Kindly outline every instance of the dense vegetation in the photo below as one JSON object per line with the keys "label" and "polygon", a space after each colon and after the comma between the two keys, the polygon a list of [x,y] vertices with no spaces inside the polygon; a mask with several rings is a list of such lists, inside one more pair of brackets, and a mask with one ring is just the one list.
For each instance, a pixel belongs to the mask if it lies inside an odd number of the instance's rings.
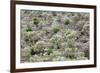
{"label": "dense vegetation", "polygon": [[21,10],[21,62],[36,62],[53,61],[59,61],[76,60],[84,60],[89,59],[89,13],[75,12],[64,12],[48,11],[30,10]]}

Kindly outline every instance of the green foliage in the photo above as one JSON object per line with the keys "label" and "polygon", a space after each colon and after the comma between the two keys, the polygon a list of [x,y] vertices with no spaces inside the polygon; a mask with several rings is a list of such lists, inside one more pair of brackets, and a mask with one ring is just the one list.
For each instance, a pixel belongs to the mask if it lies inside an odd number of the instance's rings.
{"label": "green foliage", "polygon": [[37,18],[33,18],[33,24],[37,25],[38,23],[39,25],[39,19]]}
{"label": "green foliage", "polygon": [[70,41],[75,42],[76,37],[77,39],[77,34],[78,32],[74,30],[68,29],[66,30],[65,31],[64,36],[66,40],[70,42]]}
{"label": "green foliage", "polygon": [[31,46],[34,42],[33,37],[33,32],[31,31],[29,32],[24,32],[23,38],[25,42],[27,45],[27,46]]}
{"label": "green foliage", "polygon": [[25,32],[23,36],[25,41],[25,42],[29,42],[30,38],[28,37],[30,36],[28,32]]}
{"label": "green foliage", "polygon": [[29,40],[28,36],[25,37],[25,42],[28,42]]}
{"label": "green foliage", "polygon": [[57,16],[56,12],[52,12],[53,16]]}
{"label": "green foliage", "polygon": [[68,56],[70,59],[75,59],[77,57],[73,54],[72,54]]}
{"label": "green foliage", "polygon": [[[90,14],[86,15],[88,13],[80,13],[80,14],[76,12],[66,12],[46,11],[41,11],[35,10],[37,11],[31,10],[21,10],[24,11],[29,11],[25,13],[21,12],[21,62],[36,62],[53,61],[63,61],[72,60],[70,61],[77,60],[84,60],[89,58],[89,53],[88,51],[89,47],[89,43],[86,42],[89,42],[89,15]],[[33,16],[30,16],[31,15]]]}
{"label": "green foliage", "polygon": [[66,58],[72,59],[76,59],[77,57],[78,49],[76,48],[66,48],[66,51],[65,49],[67,56],[66,54]]}
{"label": "green foliage", "polygon": [[70,48],[73,48],[75,45],[75,40],[77,36],[77,32],[75,30],[69,29],[66,29],[62,30],[63,35],[64,39],[64,41],[68,44],[66,45]]}
{"label": "green foliage", "polygon": [[56,35],[51,38],[51,42],[53,43],[53,48],[56,49],[60,49],[60,45],[63,40],[61,36]]}
{"label": "green foliage", "polygon": [[89,36],[89,24],[84,24],[82,31],[83,34]]}
{"label": "green foliage", "polygon": [[70,20],[67,19],[64,24],[67,25],[70,23]]}
{"label": "green foliage", "polygon": [[68,54],[68,52],[73,53],[78,52],[78,48],[65,48],[65,50]]}
{"label": "green foliage", "polygon": [[30,51],[30,47],[26,47],[23,49],[21,49],[21,58],[22,56],[21,60],[24,62],[25,61],[29,61],[30,55],[31,57]]}
{"label": "green foliage", "polygon": [[53,54],[53,50],[50,48],[49,48],[47,53],[49,56],[52,52]]}
{"label": "green foliage", "polygon": [[32,27],[29,25],[28,24],[26,29],[27,33],[28,31],[32,31]]}
{"label": "green foliage", "polygon": [[76,60],[81,60],[82,58],[82,60],[86,59],[84,52],[83,53],[80,49],[76,48],[65,48],[65,55],[67,59],[75,60],[78,59]]}
{"label": "green foliage", "polygon": [[73,36],[74,37],[75,36],[77,32],[74,30],[70,29],[66,29],[65,32],[65,36],[72,37]]}
{"label": "green foliage", "polygon": [[54,29],[53,27],[53,32],[56,33],[61,29],[55,27]]}
{"label": "green foliage", "polygon": [[85,57],[88,57],[89,56],[89,52],[90,51],[86,50],[84,52]]}
{"label": "green foliage", "polygon": [[45,48],[46,45],[45,44],[43,41],[41,41],[37,42],[34,46],[34,51],[39,52],[43,52]]}
{"label": "green foliage", "polygon": [[31,55],[32,55],[36,54],[35,53],[33,49],[31,49],[31,53],[30,51]]}
{"label": "green foliage", "polygon": [[69,48],[73,48],[75,45],[75,40],[71,40],[67,39],[67,43]]}

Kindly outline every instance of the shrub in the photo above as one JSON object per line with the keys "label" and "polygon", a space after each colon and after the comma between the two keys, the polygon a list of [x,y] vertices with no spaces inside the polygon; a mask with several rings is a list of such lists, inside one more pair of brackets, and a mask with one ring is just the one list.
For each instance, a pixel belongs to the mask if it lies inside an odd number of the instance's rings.
{"label": "shrub", "polygon": [[69,29],[68,29],[66,30],[65,31],[64,36],[66,40],[66,41],[70,40],[74,40],[73,41],[77,38],[77,33],[78,35],[77,31]]}
{"label": "shrub", "polygon": [[23,37],[26,43],[30,41],[29,35],[30,36],[29,32],[25,32],[23,35]]}
{"label": "shrub", "polygon": [[65,49],[66,57],[66,58],[73,59],[77,59],[77,55],[78,49],[76,48],[67,48]]}
{"label": "shrub", "polygon": [[87,50],[84,51],[84,55],[86,58],[87,56],[89,60],[89,51]]}
{"label": "shrub", "polygon": [[52,49],[50,48],[49,48],[47,53],[49,56],[52,52],[53,53]]}
{"label": "shrub", "polygon": [[52,13],[53,16],[57,16],[57,13],[56,12],[52,12]]}
{"label": "shrub", "polygon": [[43,53],[45,49],[46,46],[44,41],[38,41],[34,46],[33,48],[35,52]]}
{"label": "shrub", "polygon": [[28,45],[32,45],[36,43],[36,41],[37,43],[40,37],[38,34],[39,33],[35,31],[31,31],[29,32],[24,32],[23,36],[22,34],[23,39],[26,43]]}
{"label": "shrub", "polygon": [[28,42],[29,41],[29,37],[27,35],[25,38],[25,42]]}
{"label": "shrub", "polygon": [[55,27],[54,29],[53,27],[53,32],[56,33],[61,29]]}
{"label": "shrub", "polygon": [[89,24],[84,24],[82,31],[83,34],[89,36]]}
{"label": "shrub", "polygon": [[37,18],[33,18],[33,24],[37,25],[39,23],[39,19]]}
{"label": "shrub", "polygon": [[70,23],[70,20],[67,19],[64,24],[67,25]]}
{"label": "shrub", "polygon": [[76,48],[65,48],[65,55],[67,59],[78,60],[80,60],[83,59],[81,60],[86,59],[84,52],[83,53],[80,49]]}
{"label": "shrub", "polygon": [[31,55],[35,55],[36,53],[35,49],[34,51],[34,46],[32,46],[31,48],[31,52],[30,50]]}
{"label": "shrub", "polygon": [[63,43],[63,37],[60,35],[54,35],[50,40],[53,45],[53,48],[56,49],[60,49],[60,45],[62,41]]}
{"label": "shrub", "polygon": [[75,41],[73,40],[67,40],[67,44],[69,48],[74,48],[75,46]]}
{"label": "shrub", "polygon": [[77,57],[73,54],[69,54],[71,55],[67,56],[71,59],[75,59]]}
{"label": "shrub", "polygon": [[32,36],[32,32],[25,32],[23,36],[24,36],[24,39],[30,39]]}
{"label": "shrub", "polygon": [[69,53],[73,53],[78,52],[78,48],[65,48],[65,52]]}
{"label": "shrub", "polygon": [[26,31],[29,32],[27,31],[32,31],[32,27],[29,25],[27,25],[27,27]]}
{"label": "shrub", "polygon": [[64,41],[67,43],[67,46],[71,47],[69,48],[74,47],[75,42],[74,44],[76,37],[77,39],[77,33],[76,35],[77,32],[73,30],[69,29],[66,29],[61,31],[63,34]]}
{"label": "shrub", "polygon": [[66,31],[65,29],[65,35],[71,37],[71,36],[75,36],[76,35],[76,31],[71,29],[67,29]]}
{"label": "shrub", "polygon": [[62,29],[61,31],[64,35],[65,36],[66,36],[74,32],[74,30],[66,28],[67,29]]}
{"label": "shrub", "polygon": [[26,47],[23,49],[21,49],[21,61],[24,62],[29,61],[30,55],[31,57],[30,51],[30,47]]}

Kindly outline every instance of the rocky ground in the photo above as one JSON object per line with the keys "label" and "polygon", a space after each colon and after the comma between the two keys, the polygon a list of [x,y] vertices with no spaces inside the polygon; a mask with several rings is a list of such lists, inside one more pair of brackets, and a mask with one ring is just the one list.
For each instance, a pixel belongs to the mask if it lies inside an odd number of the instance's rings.
{"label": "rocky ground", "polygon": [[42,11],[36,10],[38,11],[32,10],[21,10],[21,45],[21,62],[37,62],[54,61],[60,61],[77,60],[84,60],[89,59],[89,23],[89,13],[85,13],[81,12],[82,13],[76,12],[65,12],[47,11]]}

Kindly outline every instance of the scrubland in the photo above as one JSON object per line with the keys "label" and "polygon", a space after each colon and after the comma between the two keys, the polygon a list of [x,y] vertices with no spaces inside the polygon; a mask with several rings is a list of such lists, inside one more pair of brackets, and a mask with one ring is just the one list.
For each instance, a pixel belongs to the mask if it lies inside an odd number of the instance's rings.
{"label": "scrubland", "polygon": [[89,59],[89,24],[90,26],[89,17],[89,13],[77,12],[65,12],[49,11],[31,10],[21,10],[20,13],[21,13],[20,20],[20,25],[21,23],[20,29],[21,27],[21,34],[20,32],[21,38],[20,39],[21,44],[20,48],[21,56],[21,62],[40,62],[57,61],[66,61],[81,60],[85,60]]}

